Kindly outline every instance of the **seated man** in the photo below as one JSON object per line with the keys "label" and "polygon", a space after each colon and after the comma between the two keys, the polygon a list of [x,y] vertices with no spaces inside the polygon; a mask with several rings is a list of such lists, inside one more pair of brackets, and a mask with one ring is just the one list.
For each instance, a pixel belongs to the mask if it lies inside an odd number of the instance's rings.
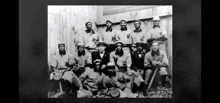
{"label": "seated man", "polygon": [[125,73],[131,77],[131,82],[132,86],[130,87],[133,87],[133,83],[134,83],[138,86],[143,85],[144,81],[140,75],[136,72],[135,71],[130,69],[132,62],[131,56],[129,52],[123,50],[122,47],[123,43],[119,41],[116,44],[116,50],[110,53],[110,62],[111,62],[115,63],[116,67],[116,71],[119,71],[119,67],[120,68],[124,66],[126,67],[124,71],[124,73]]}
{"label": "seated man", "polygon": [[73,65],[72,55],[65,50],[65,44],[63,43],[59,43],[58,46],[59,50],[59,54],[56,55],[53,60],[51,65],[53,70],[54,70],[50,75],[50,80],[54,82],[55,82],[55,86],[58,86],[54,89],[58,89],[59,84],[57,83],[60,81],[62,87],[59,89],[61,89],[60,92],[59,92],[55,94],[54,92],[54,95],[50,95],[50,97],[55,98],[64,96],[64,94],[66,94],[65,96],[70,96],[75,97],[77,96],[76,93],[81,87],[80,81],[79,81],[77,76],[71,71],[68,71],[71,69],[71,65]]}
{"label": "seated man", "polygon": [[[141,74],[141,77],[145,79],[146,78],[145,76],[146,72],[145,74],[146,71],[144,65],[144,58],[146,53],[144,49],[143,51],[144,42],[142,41],[138,41],[136,42],[137,50],[136,52],[135,50],[132,56],[132,69],[138,73],[140,76]],[[145,82],[145,87],[147,87],[147,82]],[[143,93],[146,93],[145,89],[147,88],[144,89],[143,87],[144,90]],[[136,91],[137,87],[136,90],[134,86],[134,91]]]}
{"label": "seated man", "polygon": [[[119,93],[118,92],[119,96],[117,97],[137,97],[137,94],[133,94],[131,90],[131,85],[132,81],[130,80],[132,80],[130,76],[128,76],[125,72],[124,74],[124,70],[126,70],[126,66],[119,68],[119,71],[115,71],[115,67],[114,63],[110,62],[109,64],[108,62],[107,69],[108,72],[107,76],[104,77],[103,81],[104,87],[105,87],[111,90],[115,88],[116,89],[118,89]],[[115,94],[117,93],[112,93]]]}
{"label": "seated man", "polygon": [[167,74],[168,74],[166,70],[168,66],[168,60],[167,56],[165,52],[160,50],[159,47],[159,43],[158,41],[154,41],[152,44],[152,50],[145,55],[144,64],[144,66],[147,68],[151,68],[147,70],[146,73],[146,78],[145,80],[147,83],[150,78],[150,76],[152,72],[153,69],[154,71],[157,67],[159,70],[159,74],[160,72],[162,82],[162,86],[166,87],[165,86],[165,82]]}
{"label": "seated man", "polygon": [[92,91],[90,92],[94,95],[97,95],[97,92],[101,89],[103,88],[102,83],[103,78],[105,75],[106,74],[102,73],[101,68],[101,61],[102,60],[98,59],[94,61],[94,70],[93,68],[89,69],[83,73],[81,74],[79,78],[85,88],[86,89],[90,91]]}
{"label": "seated man", "polygon": [[103,72],[104,74],[106,72],[106,68],[105,70],[107,63],[109,63],[110,59],[110,53],[106,51],[106,43],[103,41],[99,41],[98,45],[97,43],[98,49],[98,51],[97,52],[93,52],[92,55],[92,61],[93,63],[96,59],[100,59],[102,61],[101,64],[101,69]]}
{"label": "seated man", "polygon": [[91,53],[90,53],[86,51],[85,52],[84,45],[82,42],[79,42],[77,45],[77,53],[76,51],[73,55],[73,71],[78,77],[86,70],[92,67],[92,62]]}

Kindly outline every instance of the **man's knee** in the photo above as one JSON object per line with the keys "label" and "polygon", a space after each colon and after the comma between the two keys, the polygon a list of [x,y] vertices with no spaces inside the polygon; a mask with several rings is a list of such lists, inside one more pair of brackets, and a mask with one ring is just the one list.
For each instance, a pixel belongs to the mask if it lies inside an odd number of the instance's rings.
{"label": "man's knee", "polygon": [[67,80],[70,82],[74,82],[72,81],[78,77],[71,71],[67,71],[63,74],[62,79]]}
{"label": "man's knee", "polygon": [[168,68],[162,67],[161,67],[159,72],[161,76],[162,75],[167,75],[168,74],[166,70]]}

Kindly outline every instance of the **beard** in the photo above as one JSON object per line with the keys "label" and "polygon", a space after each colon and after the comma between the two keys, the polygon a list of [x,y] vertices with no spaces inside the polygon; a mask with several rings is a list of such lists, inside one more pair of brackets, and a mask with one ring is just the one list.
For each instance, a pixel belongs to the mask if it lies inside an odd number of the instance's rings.
{"label": "beard", "polygon": [[116,50],[115,54],[121,56],[124,54],[123,50],[122,49],[120,50],[116,49]]}
{"label": "beard", "polygon": [[109,77],[113,77],[116,76],[116,72],[115,71],[111,72],[108,71],[107,74]]}
{"label": "beard", "polygon": [[94,67],[94,72],[98,72],[100,75],[102,71],[100,66],[98,69],[97,67]]}
{"label": "beard", "polygon": [[121,31],[127,30],[127,26],[121,26]]}
{"label": "beard", "polygon": [[152,49],[151,55],[153,56],[158,55],[156,56],[160,55],[159,49],[155,50],[157,51],[153,50]]}
{"label": "beard", "polygon": [[66,54],[66,50],[61,51],[63,50],[59,50],[59,54],[61,55],[65,55]]}
{"label": "beard", "polygon": [[78,49],[78,56],[81,56],[85,55],[85,50],[81,51],[81,53]]}

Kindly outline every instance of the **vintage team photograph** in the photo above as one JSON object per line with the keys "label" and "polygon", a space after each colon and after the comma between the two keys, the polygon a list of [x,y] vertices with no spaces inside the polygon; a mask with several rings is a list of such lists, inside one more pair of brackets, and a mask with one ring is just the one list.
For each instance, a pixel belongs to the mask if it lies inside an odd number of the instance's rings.
{"label": "vintage team photograph", "polygon": [[45,91],[48,98],[173,98],[173,92],[172,82],[173,78],[173,59],[172,55],[173,41],[173,12],[172,5],[47,5],[47,42],[48,46],[47,51],[48,55],[48,80],[50,84],[49,90]]}

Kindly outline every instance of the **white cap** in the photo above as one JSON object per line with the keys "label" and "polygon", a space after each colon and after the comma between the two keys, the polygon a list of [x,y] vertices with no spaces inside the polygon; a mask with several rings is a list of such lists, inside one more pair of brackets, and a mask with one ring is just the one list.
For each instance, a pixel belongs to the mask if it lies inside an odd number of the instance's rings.
{"label": "white cap", "polygon": [[109,66],[114,66],[116,65],[112,62],[110,62],[106,65]]}
{"label": "white cap", "polygon": [[158,20],[160,20],[159,16],[155,16],[154,18],[153,16],[153,21]]}
{"label": "white cap", "polygon": [[84,46],[84,43],[80,41],[80,42],[77,43],[77,46]]}

